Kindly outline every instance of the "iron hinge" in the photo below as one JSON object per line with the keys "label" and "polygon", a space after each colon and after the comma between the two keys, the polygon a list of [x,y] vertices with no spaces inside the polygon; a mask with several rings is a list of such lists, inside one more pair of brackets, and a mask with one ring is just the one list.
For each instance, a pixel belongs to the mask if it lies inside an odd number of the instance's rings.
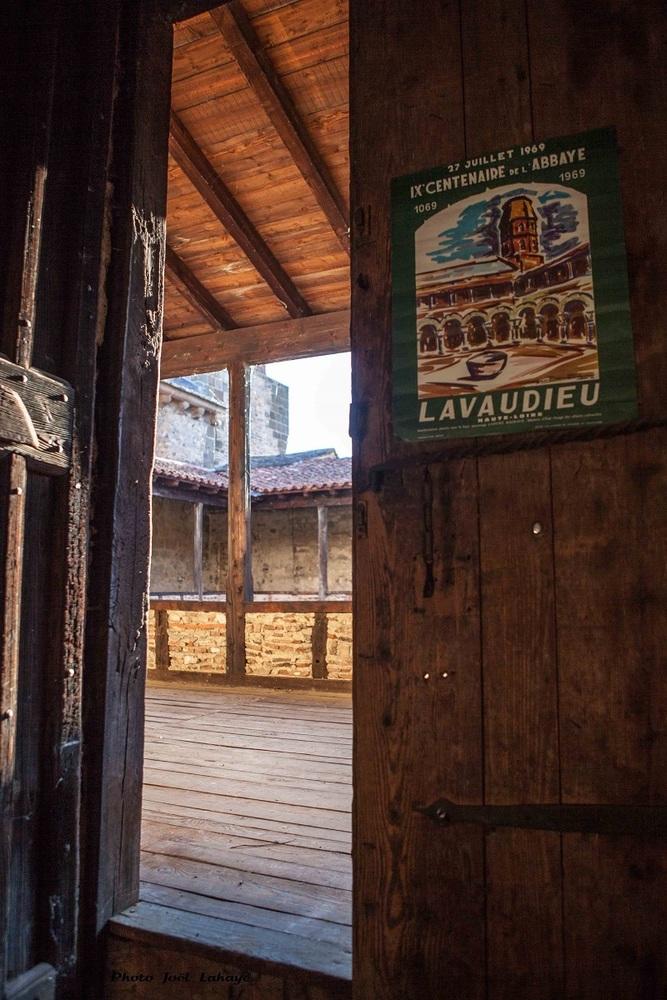
{"label": "iron hinge", "polygon": [[659,838],[667,836],[667,806],[631,805],[547,804],[505,805],[482,805],[458,804],[441,797],[431,805],[414,807],[418,811],[441,826],[460,824],[471,824],[489,828],[506,827],[520,829],[530,829],[563,833],[582,833]]}

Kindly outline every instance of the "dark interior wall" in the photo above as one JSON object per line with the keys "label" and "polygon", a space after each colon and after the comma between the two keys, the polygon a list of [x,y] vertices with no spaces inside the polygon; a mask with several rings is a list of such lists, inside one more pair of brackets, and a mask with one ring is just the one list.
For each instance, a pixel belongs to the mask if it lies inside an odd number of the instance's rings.
{"label": "dark interior wall", "polygon": [[[497,455],[434,461],[434,448],[403,444],[392,438],[390,410],[391,351],[389,209],[389,178],[517,143],[611,125],[617,127],[641,418],[664,420],[666,212],[661,197],[667,174],[665,126],[667,16],[659,2],[590,4],[573,0],[474,0],[470,2],[371,0],[351,7],[351,125],[353,252],[353,387],[356,409],[355,658],[355,997],[397,998],[658,998],[667,986],[663,932],[667,891],[664,848],[652,839],[519,830],[488,830],[472,824],[438,828],[413,810],[443,795],[460,803],[602,803],[614,806],[666,802],[665,782],[664,551],[665,431],[658,427],[619,437]],[[425,506],[433,517],[434,594],[424,595]],[[396,467],[371,489],[371,467],[420,453],[423,462]]]}

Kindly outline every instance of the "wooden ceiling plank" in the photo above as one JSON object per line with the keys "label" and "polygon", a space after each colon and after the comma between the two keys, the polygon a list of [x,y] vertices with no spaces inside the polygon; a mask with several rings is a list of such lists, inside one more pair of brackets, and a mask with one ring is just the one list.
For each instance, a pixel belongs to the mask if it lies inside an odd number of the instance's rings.
{"label": "wooden ceiling plank", "polygon": [[234,362],[242,361],[247,364],[259,364],[348,351],[350,347],[350,310],[341,310],[333,313],[322,314],[294,320],[285,320],[237,329],[231,337],[219,332],[164,342],[161,359],[161,378],[170,378],[182,375],[221,370]]}
{"label": "wooden ceiling plank", "polygon": [[330,175],[325,163],[297,112],[292,99],[259,41],[240,1],[232,0],[224,6],[213,10],[210,14],[229,46],[245,78],[260,102],[332,227],[341,245],[350,254],[349,226],[345,204]]}
{"label": "wooden ceiling plank", "polygon": [[178,116],[172,111],[170,131],[170,150],[172,155],[209,207],[236,242],[293,318],[308,316],[311,312],[310,308],[269,248],[227,188]]}
{"label": "wooden ceiling plank", "polygon": [[167,246],[166,255],[166,268],[167,276],[187,302],[195,308],[214,329],[230,330],[237,326],[231,317],[206,287],[199,280],[186,264],[171,247]]}

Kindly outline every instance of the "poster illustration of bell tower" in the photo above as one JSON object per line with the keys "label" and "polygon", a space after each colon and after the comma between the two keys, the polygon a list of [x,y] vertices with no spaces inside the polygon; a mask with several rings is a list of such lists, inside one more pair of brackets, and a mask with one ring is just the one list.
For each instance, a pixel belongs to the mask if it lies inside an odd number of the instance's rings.
{"label": "poster illustration of bell tower", "polygon": [[596,312],[592,273],[587,195],[566,185],[534,182],[525,185],[509,184],[459,200],[432,215],[415,230],[416,355],[419,399],[468,395],[485,391],[597,380],[599,376]]}
{"label": "poster illustration of bell tower", "polygon": [[391,279],[392,285],[392,433],[405,442],[591,426],[630,420],[637,416],[637,396],[616,134],[611,127],[496,150],[392,179]]}

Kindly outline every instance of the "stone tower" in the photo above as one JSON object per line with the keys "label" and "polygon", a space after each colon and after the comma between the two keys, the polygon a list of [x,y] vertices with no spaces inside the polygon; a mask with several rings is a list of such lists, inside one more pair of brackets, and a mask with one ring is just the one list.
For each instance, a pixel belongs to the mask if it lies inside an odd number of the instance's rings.
{"label": "stone tower", "polygon": [[526,196],[518,196],[508,199],[503,206],[499,226],[501,246],[501,256],[515,265],[522,271],[538,266],[544,262],[544,257],[540,252],[537,216],[530,198]]}

